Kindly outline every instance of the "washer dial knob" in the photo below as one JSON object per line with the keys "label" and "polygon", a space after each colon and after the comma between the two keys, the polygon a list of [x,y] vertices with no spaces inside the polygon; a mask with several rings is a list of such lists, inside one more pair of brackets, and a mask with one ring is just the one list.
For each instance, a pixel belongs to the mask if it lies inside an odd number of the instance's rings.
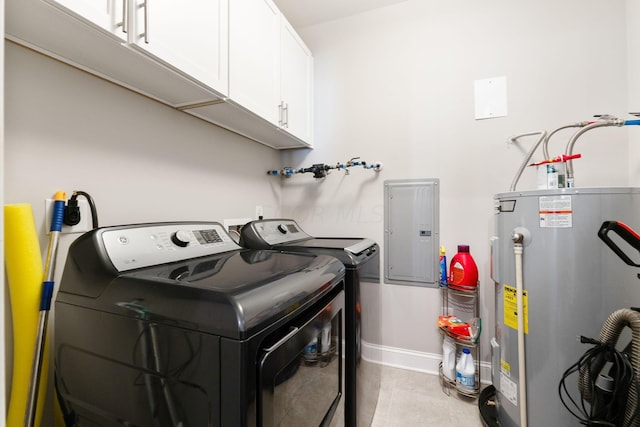
{"label": "washer dial knob", "polygon": [[187,247],[189,244],[191,240],[191,233],[188,231],[184,230],[181,230],[174,232],[171,237],[171,241],[176,245],[180,247]]}
{"label": "washer dial knob", "polygon": [[287,233],[287,229],[284,224],[279,224],[277,228],[282,234],[286,234]]}

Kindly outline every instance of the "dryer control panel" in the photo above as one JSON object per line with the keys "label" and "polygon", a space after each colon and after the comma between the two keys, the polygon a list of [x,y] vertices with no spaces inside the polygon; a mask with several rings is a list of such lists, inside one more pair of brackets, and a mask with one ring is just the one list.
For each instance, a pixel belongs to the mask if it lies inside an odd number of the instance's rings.
{"label": "dryer control panel", "polygon": [[111,262],[119,272],[179,261],[241,249],[230,237],[221,224],[213,222],[189,222],[183,223],[146,224],[104,228],[99,238]]}
{"label": "dryer control panel", "polygon": [[269,220],[261,220],[248,223],[243,228],[241,236],[243,239],[250,240],[251,245],[246,246],[258,249],[266,249],[275,245],[311,239],[311,236],[304,232],[294,220],[290,219],[271,219]]}

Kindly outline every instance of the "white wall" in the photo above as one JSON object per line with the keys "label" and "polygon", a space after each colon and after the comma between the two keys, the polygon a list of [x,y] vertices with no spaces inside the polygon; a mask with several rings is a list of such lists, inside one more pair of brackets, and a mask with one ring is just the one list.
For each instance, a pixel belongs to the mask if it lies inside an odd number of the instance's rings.
{"label": "white wall", "polygon": [[[640,21],[640,2],[633,0],[627,0],[626,19],[627,17],[627,51],[628,107],[630,112],[640,112],[640,27],[638,24]],[[629,136],[629,179],[630,185],[636,186],[640,185],[640,165],[637,161],[640,156],[640,130],[631,127],[628,132]]]}
{"label": "white wall", "polygon": [[[523,147],[507,146],[508,136],[538,129],[552,129],[606,112],[626,118],[627,106],[625,2],[588,0],[521,2],[505,0],[443,2],[432,0],[409,0],[393,6],[298,30],[315,55],[315,150],[283,153],[282,165],[296,167],[345,161],[356,155],[369,162],[384,162],[382,173],[354,168],[349,177],[336,171],[320,182],[306,174],[283,179],[283,215],[298,218],[303,228],[315,235],[336,235],[365,236],[383,242],[383,184],[384,180],[429,177],[440,178],[440,242],[447,247],[449,259],[456,252],[457,244],[468,243],[480,269],[484,360],[488,360],[488,341],[493,329],[493,285],[489,277],[489,241],[493,228],[493,195],[508,191],[516,170],[534,139],[523,139]],[[384,284],[366,286],[364,309],[379,337],[364,337],[386,347],[404,349],[428,357],[441,352],[441,341],[435,325],[440,307],[440,294],[434,289]],[[627,131],[608,127],[583,136],[575,150],[584,156],[574,164],[577,186],[627,185]],[[498,76],[507,76],[508,117],[474,121],[474,80]],[[552,155],[560,154],[571,133],[559,134],[551,143]],[[526,171],[517,189],[535,189],[534,170]]]}
{"label": "white wall", "polygon": [[256,204],[263,205],[267,215],[278,213],[280,201],[280,185],[266,176],[265,171],[279,163],[278,153],[271,149],[172,109],[48,58],[7,42],[6,93],[5,202],[10,203],[23,202],[32,203],[38,227],[43,225],[44,201],[59,189],[67,191],[84,190],[92,195],[98,207],[100,226],[150,221],[181,220],[214,220],[222,222],[224,218],[253,217]]}
{"label": "white wall", "polygon": [[[279,215],[281,185],[265,175],[265,171],[277,167],[280,161],[278,152],[202,121],[6,41],[5,96],[4,203],[31,203],[44,257],[48,242],[45,228],[44,199],[52,197],[57,190],[65,190],[70,197],[72,190],[86,190],[96,201],[100,226],[144,222],[182,220],[210,220],[222,222],[226,218],[254,217],[256,204],[263,205],[265,216]],[[68,247],[78,234],[61,235],[55,281],[59,284]],[[11,352],[11,329],[5,342]],[[50,318],[50,332],[56,318],[53,314]],[[11,353],[7,361],[11,367]],[[5,315],[10,320],[8,308]]]}

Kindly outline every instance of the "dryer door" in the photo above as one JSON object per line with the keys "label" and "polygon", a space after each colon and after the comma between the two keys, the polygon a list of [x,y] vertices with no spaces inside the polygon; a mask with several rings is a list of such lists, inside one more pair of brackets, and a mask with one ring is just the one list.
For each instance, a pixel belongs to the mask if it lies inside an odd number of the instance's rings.
{"label": "dryer door", "polygon": [[272,427],[284,425],[297,426],[321,426],[328,425],[332,418],[342,395],[343,355],[342,343],[343,339],[344,291],[340,291],[329,303],[317,305],[298,317],[298,322],[288,325],[289,329],[282,332],[283,337],[274,344],[264,348],[259,365],[259,411],[262,427]]}

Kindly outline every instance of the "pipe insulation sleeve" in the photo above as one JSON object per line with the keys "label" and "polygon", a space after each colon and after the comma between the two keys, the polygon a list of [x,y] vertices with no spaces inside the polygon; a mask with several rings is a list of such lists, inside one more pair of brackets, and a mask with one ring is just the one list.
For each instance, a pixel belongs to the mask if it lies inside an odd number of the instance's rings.
{"label": "pipe insulation sleeve", "polygon": [[[20,426],[24,424],[28,395],[28,389],[31,372],[31,364],[36,344],[36,332],[38,327],[39,315],[38,307],[41,299],[41,287],[43,276],[42,256],[31,204],[6,204],[4,208],[4,238],[5,268],[11,308],[13,339],[13,355],[11,388],[8,408],[6,416],[6,426]],[[42,418],[46,396],[49,365],[48,342],[42,367],[38,400],[36,422],[39,426]]]}

